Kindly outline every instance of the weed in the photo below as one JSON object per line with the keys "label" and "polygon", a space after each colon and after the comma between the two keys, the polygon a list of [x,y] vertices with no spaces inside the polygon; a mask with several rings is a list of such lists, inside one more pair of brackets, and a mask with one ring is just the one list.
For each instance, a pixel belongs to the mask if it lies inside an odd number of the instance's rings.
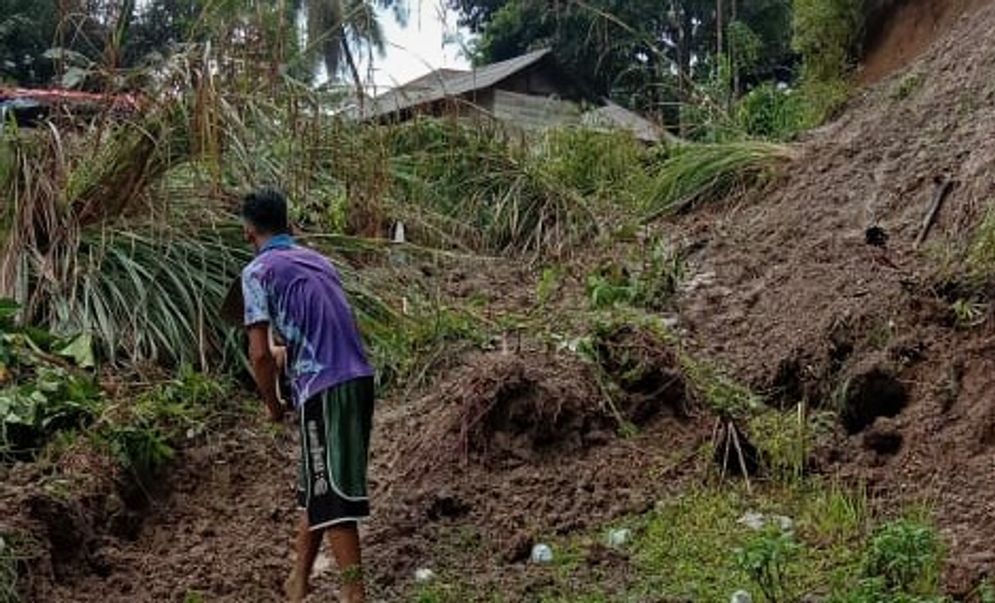
{"label": "weed", "polygon": [[935,595],[938,586],[942,552],[939,539],[933,527],[917,520],[903,519],[885,524],[874,533],[864,558],[862,571],[865,579],[880,582],[888,592],[915,595]]}
{"label": "weed", "polygon": [[586,291],[591,308],[596,310],[621,305],[629,305],[647,310],[664,310],[669,306],[686,274],[686,262],[683,256],[664,240],[653,240],[647,245],[648,250],[639,254],[639,261],[622,264],[609,262],[587,276]]}
{"label": "weed", "polygon": [[0,533],[0,603],[17,603],[20,599],[17,586],[19,575],[18,569],[19,557],[13,546],[13,539],[7,534]]}
{"label": "weed", "polygon": [[925,79],[920,73],[914,72],[905,75],[890,91],[889,96],[893,101],[900,101],[908,98],[921,87]]}
{"label": "weed", "polygon": [[995,603],[995,588],[989,580],[984,580],[982,583],[977,589],[976,595],[979,603]]}
{"label": "weed", "polygon": [[985,281],[995,275],[995,203],[991,203],[988,208],[987,212],[982,222],[978,227],[973,237],[973,241],[969,249],[966,262],[969,276],[977,281]]}
{"label": "weed", "polygon": [[985,321],[985,315],[986,305],[978,300],[963,298],[957,300],[951,305],[951,309],[954,315],[955,325],[958,328],[965,329],[980,325]]}
{"label": "weed", "polygon": [[693,394],[702,402],[721,415],[730,417],[747,416],[756,412],[763,407],[761,399],[754,393],[746,387],[736,382],[708,363],[694,359],[684,354],[680,360]]}
{"label": "weed", "polygon": [[131,473],[140,484],[149,484],[174,456],[174,449],[167,443],[165,435],[157,428],[152,426],[125,426],[111,425],[102,430],[100,437],[108,446],[110,451],[122,466]]}
{"label": "weed", "polygon": [[783,530],[777,525],[769,524],[747,541],[745,545],[736,552],[737,567],[749,576],[770,603],[786,602],[795,600],[788,584],[787,566],[796,560],[799,553],[800,546],[796,543],[792,532]]}
{"label": "weed", "polygon": [[559,266],[544,268],[536,287],[536,296],[537,302],[541,305],[547,304],[559,288],[563,274],[563,268]]}
{"label": "weed", "polygon": [[787,481],[801,478],[804,474],[810,443],[810,430],[802,413],[789,411],[784,412],[771,409],[755,415],[750,419],[749,426],[752,441],[759,447],[768,466],[768,472],[776,479]]}
{"label": "weed", "polygon": [[795,50],[802,55],[804,62],[804,78],[818,82],[840,81],[848,75],[853,63],[853,58],[861,39],[863,22],[863,2],[859,0],[793,0],[793,37],[792,44]]}

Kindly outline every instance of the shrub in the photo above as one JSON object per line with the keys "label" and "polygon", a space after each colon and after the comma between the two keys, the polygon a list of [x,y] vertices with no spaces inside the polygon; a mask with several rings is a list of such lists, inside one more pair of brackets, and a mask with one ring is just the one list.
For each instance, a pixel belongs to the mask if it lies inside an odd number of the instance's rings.
{"label": "shrub", "polygon": [[929,595],[935,592],[938,582],[942,552],[939,539],[934,529],[930,526],[918,521],[905,519],[884,524],[874,535],[864,558],[862,571],[866,579],[879,580],[887,591],[917,595]]}
{"label": "shrub", "polygon": [[863,0],[793,0],[793,48],[804,58],[804,79],[822,82],[837,81],[847,78],[863,32]]}
{"label": "shrub", "polygon": [[784,531],[778,525],[770,524],[751,538],[736,554],[737,566],[752,579],[769,603],[793,601],[788,581],[787,566],[797,558],[801,547],[796,543],[792,532]]}
{"label": "shrub", "polygon": [[796,89],[781,89],[774,83],[768,82],[753,89],[740,100],[736,108],[736,120],[742,130],[750,136],[777,141],[789,140],[807,126],[805,100]]}

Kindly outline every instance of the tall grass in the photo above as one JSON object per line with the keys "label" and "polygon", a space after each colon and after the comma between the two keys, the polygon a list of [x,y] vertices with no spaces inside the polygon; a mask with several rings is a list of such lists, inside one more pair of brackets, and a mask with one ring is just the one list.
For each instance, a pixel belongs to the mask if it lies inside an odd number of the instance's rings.
{"label": "tall grass", "polygon": [[590,199],[562,179],[541,154],[531,152],[527,145],[512,139],[495,127],[471,127],[453,120],[422,120],[392,128],[385,137],[391,180],[392,213],[410,223],[431,243],[455,244],[468,250],[509,254],[557,254],[565,252],[572,245],[589,239],[598,232],[598,223]]}
{"label": "tall grass", "polygon": [[660,164],[645,195],[644,207],[646,219],[651,220],[668,213],[684,211],[700,203],[721,200],[763,182],[777,173],[778,169],[794,159],[795,153],[791,147],[779,144],[752,141],[723,143],[683,145],[674,149],[672,155]]}

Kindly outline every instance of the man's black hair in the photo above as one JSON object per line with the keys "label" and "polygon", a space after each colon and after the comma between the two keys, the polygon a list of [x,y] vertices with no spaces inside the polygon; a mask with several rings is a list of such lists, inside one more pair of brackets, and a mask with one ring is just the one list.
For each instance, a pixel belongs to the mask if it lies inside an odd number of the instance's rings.
{"label": "man's black hair", "polygon": [[273,235],[286,234],[290,232],[286,197],[279,190],[269,187],[256,190],[246,195],[243,200],[242,217],[259,231],[266,234]]}

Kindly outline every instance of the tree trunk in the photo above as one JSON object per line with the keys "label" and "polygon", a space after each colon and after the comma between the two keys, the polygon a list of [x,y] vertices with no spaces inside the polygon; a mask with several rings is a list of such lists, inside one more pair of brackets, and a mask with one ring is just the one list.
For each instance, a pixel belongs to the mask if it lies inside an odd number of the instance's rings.
{"label": "tree trunk", "polygon": [[[739,70],[736,57],[734,53],[736,49],[730,48],[730,62],[732,67],[733,79],[733,98],[739,98],[741,87]],[[731,18],[730,22],[735,23],[738,18],[738,13],[737,6],[738,0],[731,0]]]}
{"label": "tree trunk", "polygon": [[716,0],[716,23],[717,45],[717,56],[721,58],[723,54],[724,17],[724,9],[723,0]]}
{"label": "tree trunk", "polygon": [[353,55],[346,38],[345,32],[343,30],[341,37],[342,50],[345,57],[356,88],[356,94],[358,104],[361,114],[364,108],[365,98],[361,77]]}

